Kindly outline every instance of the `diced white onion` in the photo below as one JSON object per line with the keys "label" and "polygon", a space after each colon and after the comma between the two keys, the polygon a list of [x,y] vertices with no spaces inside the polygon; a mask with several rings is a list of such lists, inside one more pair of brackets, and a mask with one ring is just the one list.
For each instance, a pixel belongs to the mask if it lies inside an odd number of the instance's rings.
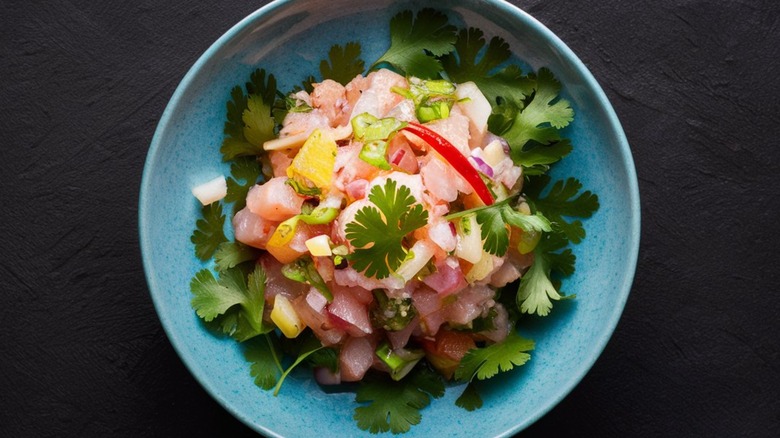
{"label": "diced white onion", "polygon": [[480,154],[482,159],[488,164],[492,167],[496,167],[499,163],[505,159],[506,157],[503,147],[500,141],[494,140],[487,145],[485,147],[482,154]]}
{"label": "diced white onion", "polygon": [[469,120],[470,124],[471,137],[479,145],[487,130],[487,125],[488,119],[492,112],[492,108],[490,103],[474,82],[467,82],[457,85],[455,94],[459,100],[465,100],[457,104]]}
{"label": "diced white onion", "polygon": [[309,137],[310,133],[307,132],[297,134],[267,141],[263,145],[263,149],[267,151],[290,149],[297,149],[301,147]]}
{"label": "diced white onion", "polygon": [[312,287],[309,291],[306,296],[306,301],[309,306],[317,312],[321,312],[323,308],[328,304],[327,300],[316,288]]}
{"label": "diced white onion", "polygon": [[[457,228],[457,245],[455,251],[455,256],[473,264],[478,262],[482,258],[483,248],[481,233],[481,228],[479,224],[476,220],[476,215],[471,214],[461,218],[461,221],[469,221],[466,223],[460,223]],[[469,235],[463,232],[464,228],[470,230]]]}
{"label": "diced white onion", "polygon": [[225,197],[227,193],[227,186],[225,176],[220,176],[207,182],[197,186],[191,190],[193,194],[204,206],[217,201]]}
{"label": "diced white onion", "polygon": [[481,255],[480,260],[472,266],[471,270],[466,274],[466,281],[469,283],[473,283],[482,280],[488,276],[492,272],[494,267],[493,258],[489,253],[483,251]]}
{"label": "diced white onion", "polygon": [[410,250],[413,255],[412,257],[402,263],[396,271],[397,275],[403,278],[404,282],[409,282],[428,262],[434,256],[435,249],[431,243],[421,240],[415,243]]}
{"label": "diced white onion", "polygon": [[320,235],[311,238],[305,241],[305,244],[312,256],[324,256],[328,257],[332,255],[332,252],[330,246],[330,240],[328,235]]}

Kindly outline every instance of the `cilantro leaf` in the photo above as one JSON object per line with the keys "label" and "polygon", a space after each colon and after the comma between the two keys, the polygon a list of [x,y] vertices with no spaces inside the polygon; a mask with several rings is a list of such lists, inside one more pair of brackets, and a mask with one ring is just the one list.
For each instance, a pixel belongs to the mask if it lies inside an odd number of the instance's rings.
{"label": "cilantro leaf", "polygon": [[[541,68],[536,76],[536,89],[529,103],[523,108],[514,100],[508,99],[499,103],[498,108],[494,108],[494,113],[489,121],[489,127],[494,134],[504,137],[510,145],[512,157],[516,164],[530,167],[533,163],[523,161],[527,156],[523,154],[531,141],[543,146],[547,146],[561,140],[558,130],[567,126],[573,119],[574,113],[568,102],[558,96],[561,86],[549,69]],[[555,161],[561,159],[560,155]],[[568,152],[564,150],[558,153]],[[547,161],[551,160],[548,156]]]}
{"label": "cilantro leaf", "polygon": [[485,206],[463,211],[448,215],[444,218],[450,220],[474,213],[481,229],[481,237],[484,243],[484,250],[492,255],[503,256],[508,249],[509,241],[509,230],[508,225],[530,232],[552,231],[551,225],[547,218],[539,212],[530,215],[519,212],[509,205],[512,200],[517,199],[513,197],[494,204],[490,206]]}
{"label": "cilantro leaf", "polygon": [[535,258],[534,262],[527,272],[522,276],[516,299],[521,312],[531,314],[535,313],[541,316],[547,316],[552,308],[552,304],[551,300],[559,300],[561,296],[556,289],[550,278],[550,273],[549,262],[544,256]]}
{"label": "cilantro leaf", "polygon": [[196,229],[190,237],[191,242],[195,245],[196,256],[200,259],[204,261],[208,260],[221,243],[227,241],[224,231],[225,216],[222,212],[222,206],[220,202],[216,202],[202,207],[202,219],[196,220]]}
{"label": "cilantro leaf", "polygon": [[384,186],[374,186],[369,194],[368,198],[375,206],[366,206],[357,211],[353,221],[345,225],[346,237],[356,249],[350,257],[354,268],[360,272],[365,271],[366,276],[381,279],[388,277],[390,273],[398,268],[406,255],[402,242],[406,235],[427,224],[428,214],[421,204],[417,203],[409,188],[403,185],[398,186],[396,181],[387,178]]}
{"label": "cilantro leaf", "polygon": [[[512,64],[499,69],[501,65],[510,59],[511,55],[508,43],[500,37],[493,37],[486,48],[483,31],[475,28],[461,29],[454,45],[455,53],[446,54],[441,59],[443,67],[450,79],[458,83],[473,81],[494,107],[499,96],[520,102],[533,93],[535,81],[531,78],[523,74],[521,69],[516,65]],[[476,60],[481,52],[481,58]]]}
{"label": "cilantro leaf", "polygon": [[357,403],[368,403],[355,409],[354,417],[359,428],[373,433],[377,433],[390,431],[394,434],[403,433],[409,431],[411,426],[419,423],[422,417],[420,411],[430,403],[432,397],[437,398],[443,395],[445,387],[441,376],[425,367],[418,367],[403,379],[396,382],[385,376],[381,379],[367,379],[363,381],[357,391],[356,398]]}
{"label": "cilantro leaf", "polygon": [[234,267],[244,262],[256,260],[260,254],[258,250],[238,242],[223,242],[218,247],[214,255],[215,264],[218,271],[224,271]]}
{"label": "cilantro leaf", "polygon": [[480,348],[469,350],[463,358],[457,368],[454,375],[455,379],[460,381],[471,382],[475,377],[479,380],[484,380],[492,377],[500,371],[504,372],[526,363],[532,357],[527,352],[534,349],[534,341],[520,337],[516,332],[511,332],[503,342]]}
{"label": "cilantro leaf", "polygon": [[[244,208],[248,191],[257,183],[262,173],[261,167],[256,158],[252,157],[238,157],[231,165],[231,176],[227,178],[227,194],[225,198],[225,202],[229,202],[234,204],[234,213]],[[243,183],[238,181],[244,181]]]}
{"label": "cilantro leaf", "polygon": [[250,323],[259,333],[269,331],[273,328],[267,326],[263,321],[263,316],[265,301],[265,287],[267,278],[262,265],[258,263],[255,267],[254,271],[247,276],[247,288],[245,293],[246,299],[242,304],[243,309]]}
{"label": "cilantro leaf", "polygon": [[247,101],[247,109],[243,112],[242,119],[244,123],[244,135],[247,141],[254,146],[253,154],[257,155],[263,152],[262,145],[264,142],[275,138],[274,128],[276,123],[271,115],[271,107],[264,102],[262,98],[256,95],[249,95]]}
{"label": "cilantro leaf", "polygon": [[589,218],[599,207],[598,196],[590,191],[580,192],[582,185],[580,181],[575,178],[569,178],[564,181],[556,181],[545,197],[540,195],[552,179],[545,174],[529,180],[524,189],[530,203],[534,209],[540,211],[553,222],[553,229],[562,232],[568,240],[574,243],[579,243],[585,236],[585,231],[580,220],[567,221],[566,217]]}
{"label": "cilantro leaf", "polygon": [[242,155],[251,155],[256,153],[255,147],[247,141],[244,135],[244,130],[243,113],[247,106],[247,98],[242,90],[240,86],[235,86],[231,91],[231,98],[227,103],[227,119],[224,125],[223,131],[225,135],[220,151],[223,155],[223,160],[227,161]]}
{"label": "cilantro leaf", "polygon": [[541,145],[537,144],[519,151],[515,151],[514,156],[516,161],[522,163],[524,174],[528,176],[545,174],[549,169],[549,165],[558,161],[569,154],[572,150],[572,145],[568,139],[562,139],[549,145]]}
{"label": "cilantro leaf", "polygon": [[408,10],[395,15],[390,22],[390,29],[391,41],[389,49],[371,66],[372,71],[381,64],[386,63],[409,76],[413,76],[425,79],[437,77],[442,69],[441,63],[435,57],[451,52],[456,38],[456,28],[448,23],[448,19],[446,15],[438,11],[427,8],[419,11],[415,19],[414,14]]}
{"label": "cilantro leaf", "polygon": [[266,106],[273,107],[277,96],[277,83],[273,74],[268,74],[267,78],[265,69],[255,69],[250,75],[250,81],[245,84],[246,89],[248,94],[260,97]]}
{"label": "cilantro leaf", "polygon": [[251,363],[250,370],[250,375],[254,377],[255,384],[263,389],[270,390],[276,385],[283,370],[281,364],[282,353],[279,345],[278,340],[274,334],[269,334],[249,340],[245,343],[246,347],[244,351],[244,355],[246,360]]}
{"label": "cilantro leaf", "polygon": [[272,74],[267,77],[264,69],[257,69],[250,76],[250,82],[245,83],[248,94],[245,95],[241,87],[236,85],[231,91],[231,98],[227,103],[227,119],[223,129],[225,136],[220,151],[223,155],[223,160],[228,161],[240,156],[249,156],[263,154],[262,143],[274,137],[275,122],[272,113],[276,100],[276,81]]}
{"label": "cilantro leaf", "polygon": [[516,303],[521,312],[531,314],[535,313],[541,316],[547,316],[552,308],[552,300],[556,301],[573,295],[565,297],[558,290],[559,282],[552,281],[552,274],[557,273],[564,276],[573,274],[576,258],[569,247],[560,252],[555,252],[566,247],[568,242],[562,233],[546,233],[542,238],[534,251],[534,262],[527,272],[522,276],[516,297]]}
{"label": "cilantro leaf", "polygon": [[245,297],[242,288],[239,284],[235,275],[239,271],[233,271],[221,273],[218,281],[208,269],[203,269],[198,271],[191,281],[190,288],[194,296],[191,301],[192,306],[198,315],[206,321],[211,321],[216,317],[224,313],[232,306],[243,303]]}
{"label": "cilantro leaf", "polygon": [[193,296],[191,303],[197,314],[207,322],[211,322],[223,332],[242,340],[247,339],[253,336],[271,331],[273,327],[263,322],[264,299],[266,276],[261,264],[256,264],[254,271],[245,278],[242,269],[232,268],[219,272],[217,279],[207,268],[196,273],[191,282],[190,287]]}
{"label": "cilantro leaf", "polygon": [[544,257],[549,263],[549,267],[551,272],[564,276],[568,276],[574,273],[575,267],[576,257],[568,246],[570,244],[562,233],[555,232],[553,233],[545,233],[540,240],[535,251],[538,257]]}
{"label": "cilantro leaf", "polygon": [[526,231],[550,231],[550,223],[544,216],[538,213],[531,215],[526,215],[515,210],[506,203],[502,204],[499,203],[487,208],[482,209],[476,212],[476,218],[481,227],[481,234],[484,241],[484,250],[492,255],[503,256],[508,249],[509,241],[509,231],[506,225],[511,225]]}
{"label": "cilantro leaf", "polygon": [[320,64],[320,71],[323,79],[331,79],[343,85],[348,83],[358,75],[363,73],[365,66],[364,60],[360,59],[361,47],[358,42],[349,42],[343,47],[337,44],[332,46],[328,55],[330,62],[322,60]]}
{"label": "cilantro leaf", "polygon": [[468,411],[473,411],[482,407],[483,401],[473,381],[470,381],[467,385],[462,394],[457,398],[455,402],[456,406],[460,407]]}
{"label": "cilantro leaf", "polygon": [[553,233],[545,233],[534,251],[534,263],[520,280],[516,301],[521,312],[546,316],[552,308],[552,300],[560,300],[563,296],[551,276],[554,272],[567,277],[574,272],[575,257],[572,251],[566,247],[571,243],[580,243],[586,234],[581,221],[577,220],[567,221],[567,217],[588,218],[599,208],[598,196],[589,191],[580,192],[582,185],[575,177],[557,181],[543,198],[542,193],[552,180],[547,174],[529,179],[524,189],[529,203],[534,211],[543,212],[552,222]]}

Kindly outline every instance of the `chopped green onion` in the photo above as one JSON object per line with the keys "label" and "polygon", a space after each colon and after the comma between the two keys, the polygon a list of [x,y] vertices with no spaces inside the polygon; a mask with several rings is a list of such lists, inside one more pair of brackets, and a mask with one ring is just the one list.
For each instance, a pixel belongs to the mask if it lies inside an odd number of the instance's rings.
{"label": "chopped green onion", "polygon": [[422,350],[408,350],[404,349],[392,350],[388,342],[384,342],[376,349],[376,356],[390,368],[390,375],[393,380],[398,381],[408,374],[414,367],[425,355]]}

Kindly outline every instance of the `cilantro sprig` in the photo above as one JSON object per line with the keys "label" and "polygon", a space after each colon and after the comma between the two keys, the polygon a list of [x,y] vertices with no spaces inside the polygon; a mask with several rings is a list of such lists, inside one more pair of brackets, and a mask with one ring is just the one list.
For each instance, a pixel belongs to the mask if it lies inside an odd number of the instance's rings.
{"label": "cilantro sprig", "polygon": [[523,338],[515,332],[511,332],[503,342],[470,350],[464,356],[455,371],[454,377],[457,381],[469,383],[456,401],[456,405],[470,411],[480,408],[483,402],[474,380],[485,380],[491,378],[500,372],[511,371],[514,367],[523,365],[531,359],[529,352],[535,348],[535,343],[531,340]]}
{"label": "cilantro sprig", "polygon": [[598,210],[599,206],[598,196],[588,190],[581,192],[583,186],[581,182],[575,178],[556,181],[546,195],[541,195],[552,179],[547,175],[542,175],[529,181],[524,190],[529,198],[529,202],[534,209],[543,212],[554,224],[554,228],[564,234],[566,239],[574,243],[580,243],[585,236],[585,230],[580,220],[567,220],[567,218],[589,218]]}
{"label": "cilantro sprig", "polygon": [[499,256],[505,255],[509,246],[509,225],[527,232],[552,231],[551,222],[540,212],[530,215],[522,213],[511,207],[510,203],[517,200],[515,196],[489,206],[485,206],[463,211],[448,215],[446,219],[451,220],[474,214],[481,229],[481,235],[484,245],[483,249],[488,253]]}
{"label": "cilantro sprig", "polygon": [[220,244],[227,241],[224,231],[225,216],[222,210],[222,205],[219,201],[202,207],[201,212],[202,218],[196,221],[196,229],[190,237],[191,242],[195,245],[195,252],[197,257],[204,261],[210,259]]}
{"label": "cilantro sprig", "polygon": [[383,186],[374,186],[367,197],[373,205],[362,207],[356,214],[353,222],[348,223],[345,228],[346,237],[356,249],[349,258],[357,271],[364,272],[367,277],[385,278],[398,268],[406,255],[406,251],[402,243],[403,239],[411,232],[427,224],[428,213],[413,197],[409,188],[388,178]]}
{"label": "cilantro sprig", "polygon": [[227,194],[225,198],[225,202],[233,203],[235,212],[241,209],[246,205],[246,199],[249,189],[258,182],[262,173],[260,164],[255,157],[237,157],[231,164],[231,176],[226,179],[227,187]]}
{"label": "cilantro sprig", "polygon": [[358,427],[372,433],[391,432],[395,434],[408,432],[411,426],[419,424],[422,418],[420,411],[430,404],[432,398],[440,398],[444,393],[445,387],[441,376],[427,367],[418,366],[403,379],[399,381],[393,381],[387,376],[367,378],[357,390],[356,401],[364,404],[355,409],[355,413],[353,417],[357,422]]}
{"label": "cilantro sprig", "polygon": [[577,179],[573,178],[555,182],[545,195],[545,190],[551,180],[549,176],[543,175],[531,179],[526,186],[528,201],[534,211],[541,211],[552,220],[553,228],[550,232],[545,233],[534,250],[534,262],[525,275],[521,278],[516,298],[518,308],[523,313],[535,314],[546,317],[552,309],[552,302],[564,298],[559,289],[558,282],[554,280],[554,276],[569,276],[574,272],[576,258],[569,246],[570,243],[579,244],[585,236],[585,230],[580,220],[568,218],[589,218],[599,207],[598,196],[589,191],[580,192],[582,185]]}
{"label": "cilantro sprig", "polygon": [[[571,146],[565,143],[551,150],[539,149],[554,146],[562,140],[559,130],[567,126],[573,119],[574,113],[568,101],[559,97],[561,86],[549,69],[543,67],[538,71],[531,101],[526,103],[502,95],[489,120],[489,129],[495,134],[501,136],[509,143],[512,157],[516,164],[520,165],[536,174],[542,173],[548,169],[548,165],[560,160],[571,151]],[[537,166],[542,166],[540,170]]]}
{"label": "cilantro sprig", "polygon": [[407,75],[425,79],[436,78],[442,70],[441,62],[436,58],[452,51],[454,47],[456,28],[448,23],[448,18],[444,13],[428,8],[420,10],[416,16],[410,11],[404,11],[393,17],[390,22],[390,30],[391,40],[389,49],[371,66],[372,70],[384,64],[389,64],[396,69]]}
{"label": "cilantro sprig", "polygon": [[264,69],[257,69],[250,76],[250,81],[245,84],[246,95],[240,86],[235,86],[231,91],[231,99],[227,104],[227,119],[224,126],[225,137],[220,150],[226,162],[242,156],[255,156],[263,154],[262,144],[266,141],[274,138],[276,122],[271,111],[276,106],[277,92],[276,78],[271,74],[267,75]]}
{"label": "cilantro sprig", "polygon": [[342,47],[337,44],[331,47],[328,54],[329,60],[322,60],[319,67],[323,79],[330,79],[342,84],[346,84],[358,75],[363,73],[365,69],[365,62],[360,58],[361,52],[361,45],[357,42],[349,42]]}
{"label": "cilantro sprig", "polygon": [[246,277],[241,269],[232,268],[219,272],[218,277],[214,276],[210,270],[204,269],[197,272],[190,285],[193,296],[191,303],[196,312],[205,322],[210,323],[224,333],[232,336],[239,340],[244,340],[270,331],[274,328],[263,321],[263,314],[266,276],[261,264],[256,264],[254,271]]}
{"label": "cilantro sprig", "polygon": [[474,28],[459,30],[454,52],[441,57],[443,67],[450,79],[459,83],[470,81],[474,82],[492,105],[496,105],[496,101],[500,97],[517,102],[521,102],[533,93],[535,82],[533,78],[524,75],[520,67],[515,64],[505,65],[511,56],[509,45],[506,41],[499,37],[493,37],[487,46],[482,30]]}

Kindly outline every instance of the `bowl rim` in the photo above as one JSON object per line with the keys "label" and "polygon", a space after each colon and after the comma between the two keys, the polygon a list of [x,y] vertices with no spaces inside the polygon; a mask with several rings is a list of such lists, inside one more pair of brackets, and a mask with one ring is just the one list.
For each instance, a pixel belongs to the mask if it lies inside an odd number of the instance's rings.
{"label": "bowl rim", "polygon": [[[584,80],[585,87],[597,97],[599,104],[605,111],[608,124],[619,145],[619,150],[628,182],[627,190],[630,201],[629,207],[631,219],[627,241],[627,267],[622,284],[618,285],[618,295],[601,336],[596,339],[582,361],[584,365],[562,382],[550,398],[551,403],[541,407],[520,422],[496,436],[507,437],[524,429],[537,421],[561,402],[581,381],[592,368],[610,340],[623,313],[635,276],[639,250],[641,223],[641,211],[637,176],[632,154],[625,133],[614,109],[599,83],[578,56],[553,32],[531,15],[513,4],[502,0],[478,0],[491,4],[502,12],[532,28],[553,46]],[[164,331],[177,355],[191,374],[213,399],[232,415],[252,429],[269,436],[283,438],[277,433],[243,415],[216,391],[209,379],[192,366],[194,359],[180,347],[181,341],[167,315],[163,313],[156,280],[155,269],[149,255],[152,244],[148,233],[147,210],[151,179],[162,145],[162,139],[170,123],[173,112],[181,103],[183,96],[200,70],[210,61],[212,57],[237,35],[264,18],[302,0],[274,0],[246,16],[227,30],[198,58],[179,83],[164,110],[156,127],[145,161],[141,180],[138,205],[138,229],[143,268],[148,287],[155,309]]]}

